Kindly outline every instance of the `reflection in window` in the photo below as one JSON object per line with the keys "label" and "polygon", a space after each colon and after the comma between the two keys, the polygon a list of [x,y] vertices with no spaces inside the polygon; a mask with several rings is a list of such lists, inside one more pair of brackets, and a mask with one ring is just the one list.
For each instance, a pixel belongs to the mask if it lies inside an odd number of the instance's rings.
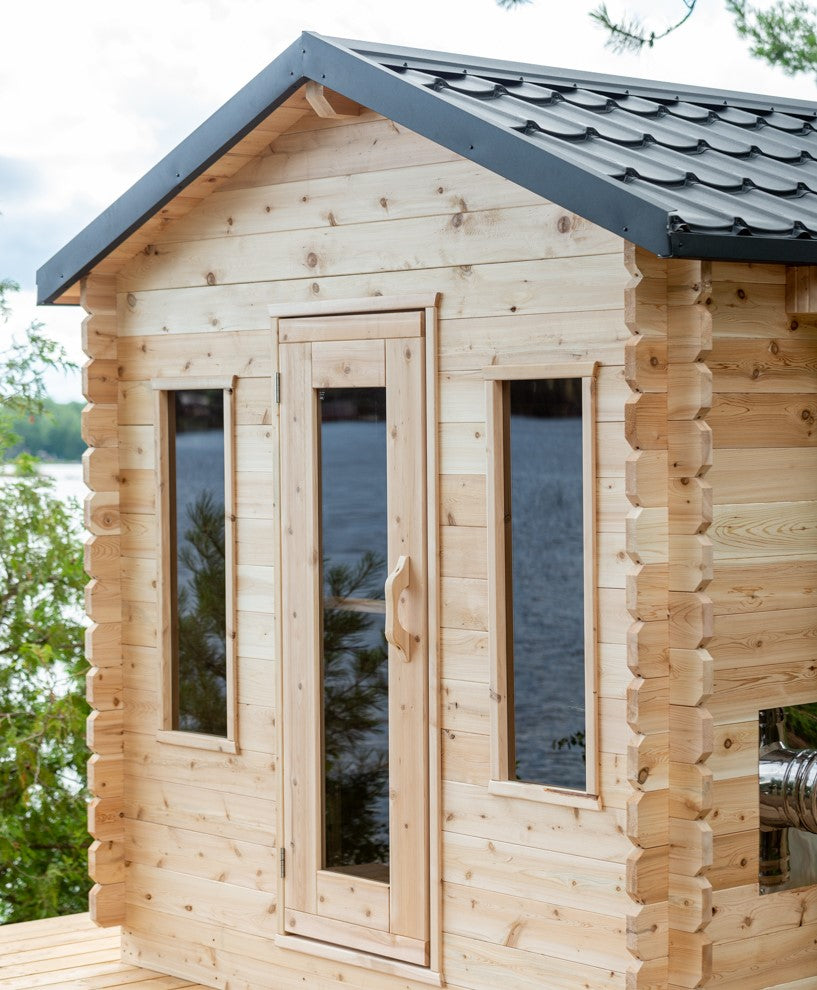
{"label": "reflection in window", "polygon": [[323,564],[323,697],[325,868],[385,881],[389,880],[388,731],[387,650],[384,634],[385,610],[383,599],[387,552],[386,457],[386,397],[384,388],[328,388],[320,391],[321,431],[321,529]]}
{"label": "reflection in window", "polygon": [[180,390],[168,395],[170,486],[170,527],[171,635],[174,664],[174,729],[220,736],[227,736],[226,640],[224,392],[220,389]]}
{"label": "reflection in window", "polygon": [[580,378],[508,381],[505,385],[506,424],[505,457],[505,512],[511,516],[510,538],[506,540],[507,692],[510,779],[585,791],[585,695],[582,389]]}

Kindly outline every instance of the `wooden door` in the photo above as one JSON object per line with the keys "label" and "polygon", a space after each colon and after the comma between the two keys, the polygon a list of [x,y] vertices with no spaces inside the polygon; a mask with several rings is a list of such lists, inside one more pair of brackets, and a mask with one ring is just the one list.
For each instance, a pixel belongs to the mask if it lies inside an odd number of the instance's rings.
{"label": "wooden door", "polygon": [[398,313],[279,320],[283,699],[284,739],[285,931],[423,965],[428,965],[428,799],[426,477],[423,313]]}

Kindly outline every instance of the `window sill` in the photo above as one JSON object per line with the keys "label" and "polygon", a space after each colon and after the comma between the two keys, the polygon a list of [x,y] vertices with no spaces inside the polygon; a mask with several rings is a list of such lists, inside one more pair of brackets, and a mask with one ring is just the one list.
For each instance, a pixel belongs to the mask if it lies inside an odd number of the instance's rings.
{"label": "window sill", "polygon": [[239,746],[234,740],[202,733],[187,732],[176,730],[159,730],[156,737],[158,742],[173,745],[196,749],[207,750],[235,755],[239,753]]}
{"label": "window sill", "polygon": [[588,793],[555,788],[527,782],[509,780],[505,781],[491,779],[488,784],[489,793],[497,796],[527,800],[542,803],[594,810],[602,810],[603,806],[600,797]]}
{"label": "window sill", "polygon": [[279,933],[275,935],[275,944],[282,948],[358,967],[433,986],[441,987],[445,985],[441,974],[413,964],[389,959],[311,939],[296,935]]}

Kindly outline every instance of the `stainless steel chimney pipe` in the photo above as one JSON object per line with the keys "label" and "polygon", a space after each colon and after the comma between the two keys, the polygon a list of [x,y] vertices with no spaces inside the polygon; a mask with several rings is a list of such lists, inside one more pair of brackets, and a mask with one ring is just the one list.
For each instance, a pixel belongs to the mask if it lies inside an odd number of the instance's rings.
{"label": "stainless steel chimney pipe", "polygon": [[759,775],[761,840],[760,853],[760,885],[763,890],[772,890],[788,880],[790,871],[787,827],[793,827],[817,834],[817,749],[791,750],[785,744],[785,716],[782,708],[765,710],[760,713]]}
{"label": "stainless steel chimney pipe", "polygon": [[795,827],[817,834],[817,750],[811,749],[797,750],[789,749],[784,742],[784,717],[782,709],[772,709],[765,713],[766,719],[761,722],[759,765],[760,803],[760,826],[765,829]]}

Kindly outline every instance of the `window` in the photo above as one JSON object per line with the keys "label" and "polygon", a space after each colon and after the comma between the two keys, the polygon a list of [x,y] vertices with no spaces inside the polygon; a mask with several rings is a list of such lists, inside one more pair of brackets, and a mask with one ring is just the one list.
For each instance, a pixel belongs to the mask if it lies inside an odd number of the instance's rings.
{"label": "window", "polygon": [[486,370],[489,453],[489,575],[491,619],[492,791],[508,795],[597,806],[594,526],[594,453],[593,430],[594,365],[572,364],[546,367],[493,367]]}
{"label": "window", "polygon": [[160,664],[161,723],[159,737],[162,741],[235,752],[234,631],[235,627],[233,466],[233,380],[154,381],[156,401],[159,538],[159,597],[161,613]]}

